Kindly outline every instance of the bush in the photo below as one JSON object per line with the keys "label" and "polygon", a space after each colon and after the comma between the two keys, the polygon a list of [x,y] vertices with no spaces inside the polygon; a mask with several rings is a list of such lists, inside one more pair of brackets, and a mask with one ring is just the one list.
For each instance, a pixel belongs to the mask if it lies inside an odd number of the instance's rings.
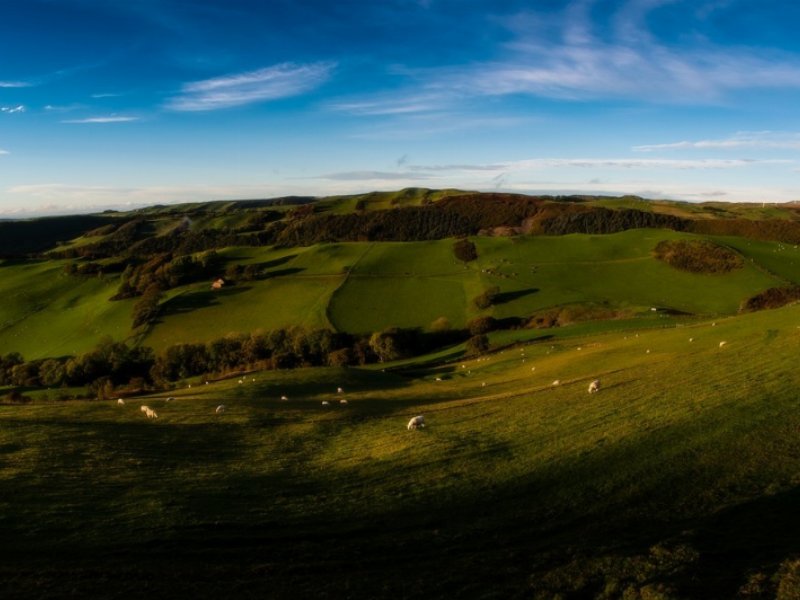
{"label": "bush", "polygon": [[679,269],[695,273],[726,273],[742,267],[744,262],[741,256],[730,249],[706,240],[665,240],[658,243],[654,250],[656,258],[665,262],[671,266]]}
{"label": "bush", "polygon": [[497,329],[498,324],[496,318],[489,316],[480,316],[475,318],[474,318],[467,323],[467,328],[471,336],[473,336],[487,333]]}
{"label": "bush", "polygon": [[468,262],[476,260],[478,257],[477,250],[475,244],[467,239],[460,239],[454,243],[453,250],[455,257],[462,262]]}
{"label": "bush", "polygon": [[768,289],[745,300],[740,307],[740,312],[749,312],[761,310],[777,308],[796,301],[800,300],[800,286],[791,286]]}
{"label": "bush", "polygon": [[467,340],[465,348],[467,355],[474,356],[483,354],[489,350],[489,342],[488,337],[484,334],[480,334],[472,337]]}
{"label": "bush", "polygon": [[480,310],[486,309],[493,305],[499,293],[499,287],[493,286],[486,290],[481,294],[473,299],[473,304]]}

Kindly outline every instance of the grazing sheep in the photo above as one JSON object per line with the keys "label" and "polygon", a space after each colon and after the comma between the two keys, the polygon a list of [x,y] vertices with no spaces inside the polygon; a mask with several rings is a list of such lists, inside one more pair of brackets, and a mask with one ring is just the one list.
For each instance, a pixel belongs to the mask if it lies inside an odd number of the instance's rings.
{"label": "grazing sheep", "polygon": [[554,386],[559,386],[560,384],[560,380],[554,380],[551,385]]}
{"label": "grazing sheep", "polygon": [[328,406],[329,404],[329,402],[327,401],[322,401],[322,406]]}
{"label": "grazing sheep", "polygon": [[119,405],[124,405],[125,403],[125,402],[122,398],[118,398],[116,402],[118,406]]}
{"label": "grazing sheep", "polygon": [[238,384],[243,384],[243,380],[241,378],[239,381],[238,379]]}
{"label": "grazing sheep", "polygon": [[141,412],[148,412],[146,411],[150,410],[148,406],[144,405],[143,404],[140,408]]}
{"label": "grazing sheep", "polygon": [[280,399],[282,401],[288,401],[288,397],[284,395],[282,395]]}
{"label": "grazing sheep", "polygon": [[482,382],[482,387],[485,387],[486,386],[486,382]]}
{"label": "grazing sheep", "polygon": [[646,352],[646,354],[649,354],[650,353],[650,349],[647,349]]}
{"label": "grazing sheep", "polygon": [[589,385],[588,390],[589,393],[595,393],[599,391],[600,387],[600,381],[598,378],[597,380],[593,380]]}
{"label": "grazing sheep", "polygon": [[225,412],[226,408],[226,406],[224,405],[218,405],[215,411],[217,415],[218,414],[221,414]]}
{"label": "grazing sheep", "polygon": [[175,398],[173,397],[168,397],[166,400],[166,402],[171,402],[175,400]]}
{"label": "grazing sheep", "polygon": [[348,401],[346,399],[342,399],[338,402],[340,402],[340,404],[348,404]]}
{"label": "grazing sheep", "polygon": [[719,344],[719,348],[721,348],[727,344],[727,342],[725,341],[721,341]]}
{"label": "grazing sheep", "polygon": [[419,415],[414,417],[408,422],[407,428],[410,432],[410,430],[414,430],[425,427],[425,421],[423,415]]}
{"label": "grazing sheep", "polygon": [[157,414],[154,410],[149,407],[145,405],[142,405],[140,410],[145,413],[145,414],[148,419],[152,419],[159,418]]}
{"label": "grazing sheep", "polygon": [[690,343],[693,342],[693,337],[690,337],[689,340]]}
{"label": "grazing sheep", "polygon": [[337,393],[340,394],[344,393],[344,391],[342,387],[338,387],[337,389]]}
{"label": "grazing sheep", "polygon": [[439,382],[443,380],[442,379],[441,377],[437,377],[436,376],[435,381]]}

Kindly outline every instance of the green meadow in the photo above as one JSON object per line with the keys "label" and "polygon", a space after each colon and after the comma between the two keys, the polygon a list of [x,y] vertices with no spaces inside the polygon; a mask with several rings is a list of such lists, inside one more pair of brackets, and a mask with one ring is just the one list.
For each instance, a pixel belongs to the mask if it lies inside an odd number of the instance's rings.
{"label": "green meadow", "polygon": [[[747,590],[765,597],[795,598],[799,531],[795,516],[800,480],[800,418],[797,407],[800,306],[657,329],[642,329],[535,339],[506,346],[502,332],[493,335],[494,351],[481,357],[430,363],[428,358],[361,369],[305,369],[254,373],[222,381],[191,380],[182,389],[126,401],[77,401],[0,407],[0,516],[0,589],[5,597],[114,594],[124,598],[145,592],[158,598],[191,592],[201,597],[328,597],[733,598]],[[408,432],[406,422],[417,413],[425,415],[426,428]],[[160,416],[149,421],[139,409],[145,403]],[[602,382],[598,394],[586,393],[593,379]]]}
{"label": "green meadow", "polygon": [[[653,248],[662,239],[694,239],[703,237],[663,230],[639,229],[608,235],[477,237],[478,259],[465,265],[454,258],[451,239],[426,242],[365,242],[335,243],[297,248],[229,248],[219,252],[227,263],[260,265],[263,276],[213,292],[208,281],[168,290],[158,321],[136,339],[159,350],[180,341],[206,341],[234,333],[273,329],[295,325],[364,334],[390,327],[428,327],[441,317],[458,329],[475,316],[525,317],[552,307],[593,305],[633,314],[654,307],[702,316],[733,315],[743,300],[767,288],[800,281],[800,251],[787,244],[732,238],[714,238],[741,253],[747,259],[743,268],[727,274],[696,274],[677,270],[653,258]],[[110,302],[119,284],[118,276],[69,277],[63,273],[64,261],[10,261],[0,266],[6,300],[0,306],[0,349],[20,352],[28,359],[79,353],[92,347],[105,335],[121,341],[131,337],[131,311],[136,299]],[[495,306],[479,311],[472,299],[495,285],[500,291]]]}

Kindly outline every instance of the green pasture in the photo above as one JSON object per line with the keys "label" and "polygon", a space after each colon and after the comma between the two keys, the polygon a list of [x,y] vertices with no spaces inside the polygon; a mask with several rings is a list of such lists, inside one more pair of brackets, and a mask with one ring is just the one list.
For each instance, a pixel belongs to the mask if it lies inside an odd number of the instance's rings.
{"label": "green pasture", "polygon": [[[451,239],[423,242],[386,243],[366,242],[322,244],[301,248],[227,248],[218,253],[230,264],[259,264],[263,276],[253,281],[242,281],[215,293],[207,281],[167,291],[160,319],[143,335],[143,342],[158,349],[181,341],[208,341],[225,335],[299,325],[365,334],[392,326],[429,328],[433,321],[445,317],[452,327],[462,327],[479,313],[502,317],[526,317],[545,309],[567,306],[601,306],[633,315],[653,307],[706,316],[735,314],[743,300],[767,288],[800,281],[800,251],[789,245],[732,238],[717,239],[745,255],[745,268],[726,274],[709,275],[681,272],[653,258],[652,249],[661,240],[699,237],[665,230],[633,230],[609,235],[523,236],[507,238],[475,237],[479,259],[465,265],[454,258]],[[79,278],[62,275],[63,261],[17,262],[0,265],[6,299],[0,306],[0,348],[4,352],[18,351],[28,358],[80,353],[94,346],[103,335],[122,340],[129,337],[133,301],[109,302],[118,285],[118,277]],[[494,306],[482,312],[475,307],[472,299],[494,285],[501,290]]]}
{"label": "green pasture", "polygon": [[[252,374],[219,382],[190,381],[191,386],[125,403],[76,401],[0,407],[0,558],[0,590],[52,595],[64,586],[90,594],[98,577],[107,590],[131,594],[141,586],[141,565],[146,565],[149,595],[165,597],[203,582],[195,594],[205,598],[238,590],[278,597],[596,597],[731,598],[759,573],[763,586],[800,549],[796,505],[800,474],[800,419],[795,396],[800,380],[794,361],[800,348],[800,306],[656,330],[622,331],[509,345],[485,356],[428,367],[385,365],[381,369],[313,369]],[[427,428],[409,432],[404,426],[415,414],[425,414]],[[149,422],[138,407],[146,403],[160,416]],[[599,378],[600,393],[587,394],[588,382]]]}
{"label": "green pasture", "polygon": [[66,261],[6,261],[0,265],[3,299],[0,303],[0,353],[19,352],[27,359],[79,354],[93,348],[102,337],[109,335],[116,339],[125,339],[130,333],[130,317],[133,301],[109,302],[109,298],[115,293],[118,283],[114,277],[69,277],[62,272]]}

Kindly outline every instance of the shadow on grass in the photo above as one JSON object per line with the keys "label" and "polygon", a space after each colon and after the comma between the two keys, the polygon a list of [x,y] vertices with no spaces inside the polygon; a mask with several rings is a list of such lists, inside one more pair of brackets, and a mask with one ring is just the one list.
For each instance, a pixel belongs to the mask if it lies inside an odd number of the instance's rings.
{"label": "shadow on grass", "polygon": [[162,314],[166,316],[191,312],[195,310],[212,306],[219,304],[221,298],[233,297],[244,293],[253,288],[246,286],[237,286],[216,290],[199,291],[180,295],[173,298],[164,303],[162,307]]}
{"label": "shadow on grass", "polygon": [[535,293],[539,292],[539,288],[527,288],[525,289],[499,293],[495,297],[494,295],[493,304],[497,305],[504,304]]}

